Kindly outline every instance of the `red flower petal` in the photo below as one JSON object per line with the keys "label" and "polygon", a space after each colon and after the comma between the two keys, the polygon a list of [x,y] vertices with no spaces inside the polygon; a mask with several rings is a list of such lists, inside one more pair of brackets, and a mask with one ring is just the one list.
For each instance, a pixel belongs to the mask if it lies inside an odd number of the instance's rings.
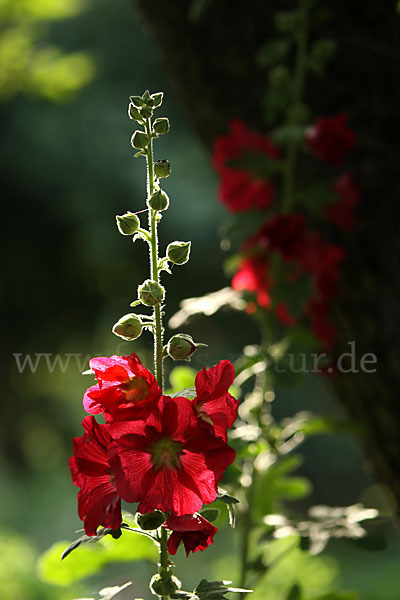
{"label": "red flower petal", "polygon": [[218,530],[217,528],[199,514],[185,515],[180,517],[172,516],[164,523],[163,527],[172,531],[167,544],[168,551],[171,555],[175,555],[181,541],[183,541],[187,557],[190,552],[204,551],[208,546],[214,542],[213,537]]}
{"label": "red flower petal", "polygon": [[203,368],[203,370],[196,375],[195,383],[197,396],[194,401],[194,405],[200,417],[213,424],[215,434],[226,440],[226,429],[232,427],[237,415],[238,401],[227,391],[233,382],[235,375],[234,367],[228,360],[221,360],[218,364],[209,369]]}
{"label": "red flower petal", "polygon": [[74,438],[74,455],[69,462],[73,483],[81,489],[78,495],[78,512],[80,517],[84,522],[85,532],[89,535],[95,535],[97,528],[101,525],[115,529],[119,527],[122,520],[120,499],[113,481],[113,474],[108,459],[108,447],[111,441],[111,437],[107,430],[107,426],[98,424],[93,417],[85,417],[82,423],[86,433],[81,437]]}

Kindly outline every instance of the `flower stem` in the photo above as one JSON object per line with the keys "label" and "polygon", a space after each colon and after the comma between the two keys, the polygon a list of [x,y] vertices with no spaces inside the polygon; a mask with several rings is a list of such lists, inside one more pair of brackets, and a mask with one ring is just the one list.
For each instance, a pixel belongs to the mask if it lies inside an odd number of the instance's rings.
{"label": "flower stem", "polygon": [[[298,123],[296,112],[301,108],[301,104],[307,67],[308,16],[310,2],[307,0],[299,0],[299,14],[300,20],[297,35],[297,45],[294,70],[292,103],[289,105],[287,113],[287,124],[288,128],[295,127]],[[297,135],[293,135],[289,134],[286,147],[286,157],[284,166],[283,181],[282,204],[282,212],[287,213],[291,211],[293,203],[297,155],[299,141]]]}
{"label": "flower stem", "polygon": [[[167,541],[168,535],[167,530],[163,527],[161,527],[160,541],[159,562],[159,573],[161,577],[167,570],[168,572],[169,563],[167,547]],[[160,600],[169,600],[169,596],[162,596]]]}
{"label": "flower stem", "polygon": [[[155,376],[161,389],[163,390],[164,379],[163,370],[163,331],[161,305],[157,304],[153,309],[155,327],[153,331],[154,339],[154,368]],[[159,217],[157,211],[149,208],[149,229],[151,238],[150,243],[150,269],[151,279],[158,284],[160,279],[159,268],[158,245],[158,229],[157,229]],[[150,141],[148,146],[146,155],[147,167],[147,191],[148,199],[154,192],[154,181],[153,150],[152,143],[153,139],[150,118],[147,118],[145,127],[147,135]]]}

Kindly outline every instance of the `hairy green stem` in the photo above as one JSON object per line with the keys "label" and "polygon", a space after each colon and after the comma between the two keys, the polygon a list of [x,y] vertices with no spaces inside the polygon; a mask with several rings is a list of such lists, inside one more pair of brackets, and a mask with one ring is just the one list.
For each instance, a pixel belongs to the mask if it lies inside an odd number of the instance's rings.
{"label": "hairy green stem", "polygon": [[[168,554],[167,547],[167,541],[168,537],[167,530],[163,527],[161,527],[160,543],[159,562],[159,573],[161,576],[168,570],[169,564]],[[169,596],[162,596],[160,600],[169,600]]]}
{"label": "hairy green stem", "polygon": [[[157,304],[153,309],[154,319],[155,326],[153,330],[154,340],[154,368],[155,376],[162,391],[164,385],[163,362],[163,331],[161,305]],[[160,281],[158,247],[158,212],[149,208],[149,227],[151,239],[150,244],[150,267],[151,279],[159,284]],[[147,118],[145,127],[147,135],[150,141],[148,146],[146,155],[147,167],[147,191],[148,199],[154,192],[154,178],[153,155],[151,121]]]}
{"label": "hairy green stem", "polygon": [[[293,91],[292,100],[288,109],[287,116],[287,123],[288,127],[298,125],[296,111],[301,107],[307,64],[308,17],[309,7],[309,0],[300,0],[299,5],[299,13],[300,21],[297,36],[297,47],[295,61],[293,83]],[[282,205],[281,208],[282,212],[286,213],[290,212],[293,204],[295,178],[296,170],[297,154],[299,142],[296,136],[289,135],[286,147],[286,154],[283,177]]]}

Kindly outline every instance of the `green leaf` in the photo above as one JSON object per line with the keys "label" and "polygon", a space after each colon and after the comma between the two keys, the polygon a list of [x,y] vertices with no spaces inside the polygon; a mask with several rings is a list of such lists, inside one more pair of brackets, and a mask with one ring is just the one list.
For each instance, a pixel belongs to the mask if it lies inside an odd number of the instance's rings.
{"label": "green leaf", "polygon": [[46,582],[62,586],[67,586],[74,582],[78,581],[95,573],[108,564],[114,562],[125,562],[141,560],[157,560],[158,553],[155,544],[148,538],[133,532],[124,532],[120,539],[114,539],[110,536],[105,537],[95,544],[81,546],[61,562],[60,557],[64,550],[71,542],[65,541],[57,542],[42,555],[38,562],[39,577]]}
{"label": "green leaf", "polygon": [[201,516],[211,522],[215,521],[219,516],[220,512],[217,508],[208,508],[201,511]]}
{"label": "green leaf", "polygon": [[225,493],[221,493],[223,494],[218,494],[218,499],[225,503],[226,504],[234,504],[239,503],[239,500],[233,496],[230,495]]}
{"label": "green leaf", "polygon": [[229,587],[230,581],[214,581],[210,582],[203,578],[194,591],[194,593],[199,600],[225,600],[225,594],[229,592],[240,593],[248,593],[252,591],[247,589]]}

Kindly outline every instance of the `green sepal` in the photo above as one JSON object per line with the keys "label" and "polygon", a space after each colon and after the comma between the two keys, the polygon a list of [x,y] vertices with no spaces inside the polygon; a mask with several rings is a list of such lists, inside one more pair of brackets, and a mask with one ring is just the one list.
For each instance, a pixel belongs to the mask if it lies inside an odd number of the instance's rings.
{"label": "green sepal", "polygon": [[159,93],[155,93],[150,95],[151,99],[153,108],[157,108],[157,107],[161,106],[163,99],[164,92],[160,92]]}

